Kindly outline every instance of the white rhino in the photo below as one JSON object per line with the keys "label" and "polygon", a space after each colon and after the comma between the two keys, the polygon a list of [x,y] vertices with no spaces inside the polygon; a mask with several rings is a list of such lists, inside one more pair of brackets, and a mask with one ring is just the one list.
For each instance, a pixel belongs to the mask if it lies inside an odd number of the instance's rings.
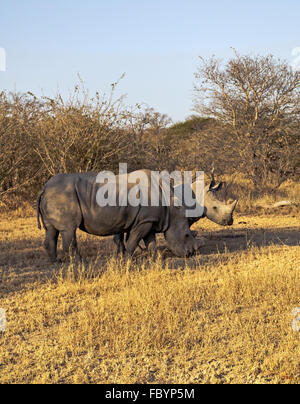
{"label": "white rhino", "polygon": [[[204,188],[204,208],[202,216],[196,217],[188,217],[189,225],[190,226],[199,220],[206,217],[210,220],[222,226],[231,226],[233,223],[233,213],[237,203],[237,199],[229,204],[227,204],[217,199],[217,191],[220,191],[225,184],[224,182],[215,183],[214,170],[212,170],[210,183]],[[196,181],[191,184],[180,185],[174,188],[174,194],[180,199],[184,192],[184,187],[191,187],[193,192],[192,193],[193,197],[197,202],[196,193],[196,187],[198,185]],[[156,237],[154,232],[150,232],[143,240],[147,249],[156,249]],[[124,234],[122,233],[114,236],[114,241],[117,246],[118,253],[124,253],[126,249],[124,242]],[[205,245],[204,244],[203,240],[199,240],[201,246]],[[188,210],[192,208],[185,206],[184,208]],[[196,232],[192,232],[195,237]],[[129,237],[128,233],[127,237]]]}
{"label": "white rhino", "polygon": [[[172,193],[171,206],[163,206],[161,196],[159,206],[123,206],[117,205],[100,207],[97,201],[97,194],[103,185],[97,181],[97,173],[89,172],[88,173],[66,174],[59,174],[51,178],[44,186],[38,197],[37,204],[37,216],[39,229],[41,228],[40,216],[46,232],[46,237],[44,245],[51,261],[55,262],[57,258],[57,240],[60,232],[63,242],[63,250],[68,254],[70,247],[73,254],[79,255],[76,238],[76,232],[77,228],[90,234],[104,236],[128,233],[128,239],[126,245],[126,250],[131,256],[141,240],[151,240],[156,233],[164,233],[168,247],[177,256],[185,257],[194,254],[199,248],[201,244],[193,235],[190,229],[188,220],[186,216],[184,207],[175,206],[174,202],[176,197]],[[140,184],[136,185],[128,183],[128,193],[136,186],[140,195],[146,190]],[[121,176],[116,176],[116,183],[117,201],[119,201],[120,186]],[[147,170],[140,170],[148,177],[150,186],[151,171]]]}

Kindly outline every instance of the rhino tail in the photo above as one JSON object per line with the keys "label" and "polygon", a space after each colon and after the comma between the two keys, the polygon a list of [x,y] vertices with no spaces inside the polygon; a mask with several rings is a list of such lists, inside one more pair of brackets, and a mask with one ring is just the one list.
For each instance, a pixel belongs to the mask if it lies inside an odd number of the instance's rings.
{"label": "rhino tail", "polygon": [[40,218],[41,214],[40,207],[41,198],[44,192],[44,188],[43,190],[39,192],[37,199],[36,209],[37,213],[37,219],[38,227],[41,231],[41,225]]}

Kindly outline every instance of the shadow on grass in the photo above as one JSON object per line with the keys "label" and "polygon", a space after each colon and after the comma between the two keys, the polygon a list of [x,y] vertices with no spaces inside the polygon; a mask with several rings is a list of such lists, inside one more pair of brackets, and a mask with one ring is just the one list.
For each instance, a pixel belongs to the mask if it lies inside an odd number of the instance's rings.
{"label": "shadow on grass", "polygon": [[[158,238],[158,250],[163,258],[162,266],[177,269],[184,269],[185,267],[198,268],[202,266],[212,266],[218,263],[228,261],[232,253],[249,249],[253,246],[260,247],[266,247],[271,245],[284,246],[295,246],[300,245],[300,233],[298,228],[283,228],[269,229],[265,228],[255,229],[246,228],[241,230],[222,230],[213,232],[203,231],[198,231],[198,236],[204,237],[206,243],[195,257],[187,259],[176,258],[166,249],[162,234]],[[62,268],[62,264],[53,264],[49,262],[41,239],[31,240],[1,241],[0,260],[0,297],[29,287],[34,287],[35,283],[53,280]],[[79,248],[87,268],[94,267],[93,273],[98,275],[104,272],[107,263],[115,253],[115,248],[111,237],[95,238],[79,240]],[[143,265],[146,269],[150,256],[148,252],[138,251],[133,261],[133,267],[138,268]],[[59,257],[61,253],[59,244]]]}

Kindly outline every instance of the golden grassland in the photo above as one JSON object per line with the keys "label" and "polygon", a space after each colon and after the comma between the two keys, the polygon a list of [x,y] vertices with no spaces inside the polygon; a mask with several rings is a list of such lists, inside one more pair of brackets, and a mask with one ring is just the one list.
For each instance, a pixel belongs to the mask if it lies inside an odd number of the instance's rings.
{"label": "golden grassland", "polygon": [[79,233],[79,246],[86,264],[79,267],[72,262],[59,265],[49,264],[42,246],[44,233],[36,229],[36,221],[32,211],[24,217],[1,215],[0,220],[0,306],[6,310],[7,330],[0,334],[0,383],[300,383],[300,333],[292,330],[292,310],[300,305],[300,260],[299,213],[295,210],[286,215],[273,214],[263,215],[236,215],[232,228],[222,228],[204,219],[196,225],[199,235],[206,239],[206,245],[196,257],[187,260],[173,258],[164,248],[164,242],[160,236],[160,255],[155,261],[142,251],[131,261],[123,261],[115,256],[111,238],[102,239]]}

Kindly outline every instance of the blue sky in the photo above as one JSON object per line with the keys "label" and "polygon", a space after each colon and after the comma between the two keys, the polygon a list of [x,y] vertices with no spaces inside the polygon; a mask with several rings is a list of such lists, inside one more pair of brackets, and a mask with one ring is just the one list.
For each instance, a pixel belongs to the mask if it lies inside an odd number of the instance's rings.
{"label": "blue sky", "polygon": [[198,55],[208,57],[213,54],[224,59],[232,56],[232,46],[242,53],[259,54],[272,54],[292,62],[292,50],[300,45],[300,0],[205,0],[159,0],[12,0],[8,1],[0,0],[0,47],[5,48],[7,63],[6,72],[0,72],[0,89],[24,91],[31,91],[37,94],[55,95],[58,88],[65,97],[75,84],[79,73],[91,93],[109,91],[109,85],[126,72],[126,76],[119,85],[118,94],[127,94],[127,104],[143,102],[168,115],[176,122],[191,114],[194,76],[198,63]]}

